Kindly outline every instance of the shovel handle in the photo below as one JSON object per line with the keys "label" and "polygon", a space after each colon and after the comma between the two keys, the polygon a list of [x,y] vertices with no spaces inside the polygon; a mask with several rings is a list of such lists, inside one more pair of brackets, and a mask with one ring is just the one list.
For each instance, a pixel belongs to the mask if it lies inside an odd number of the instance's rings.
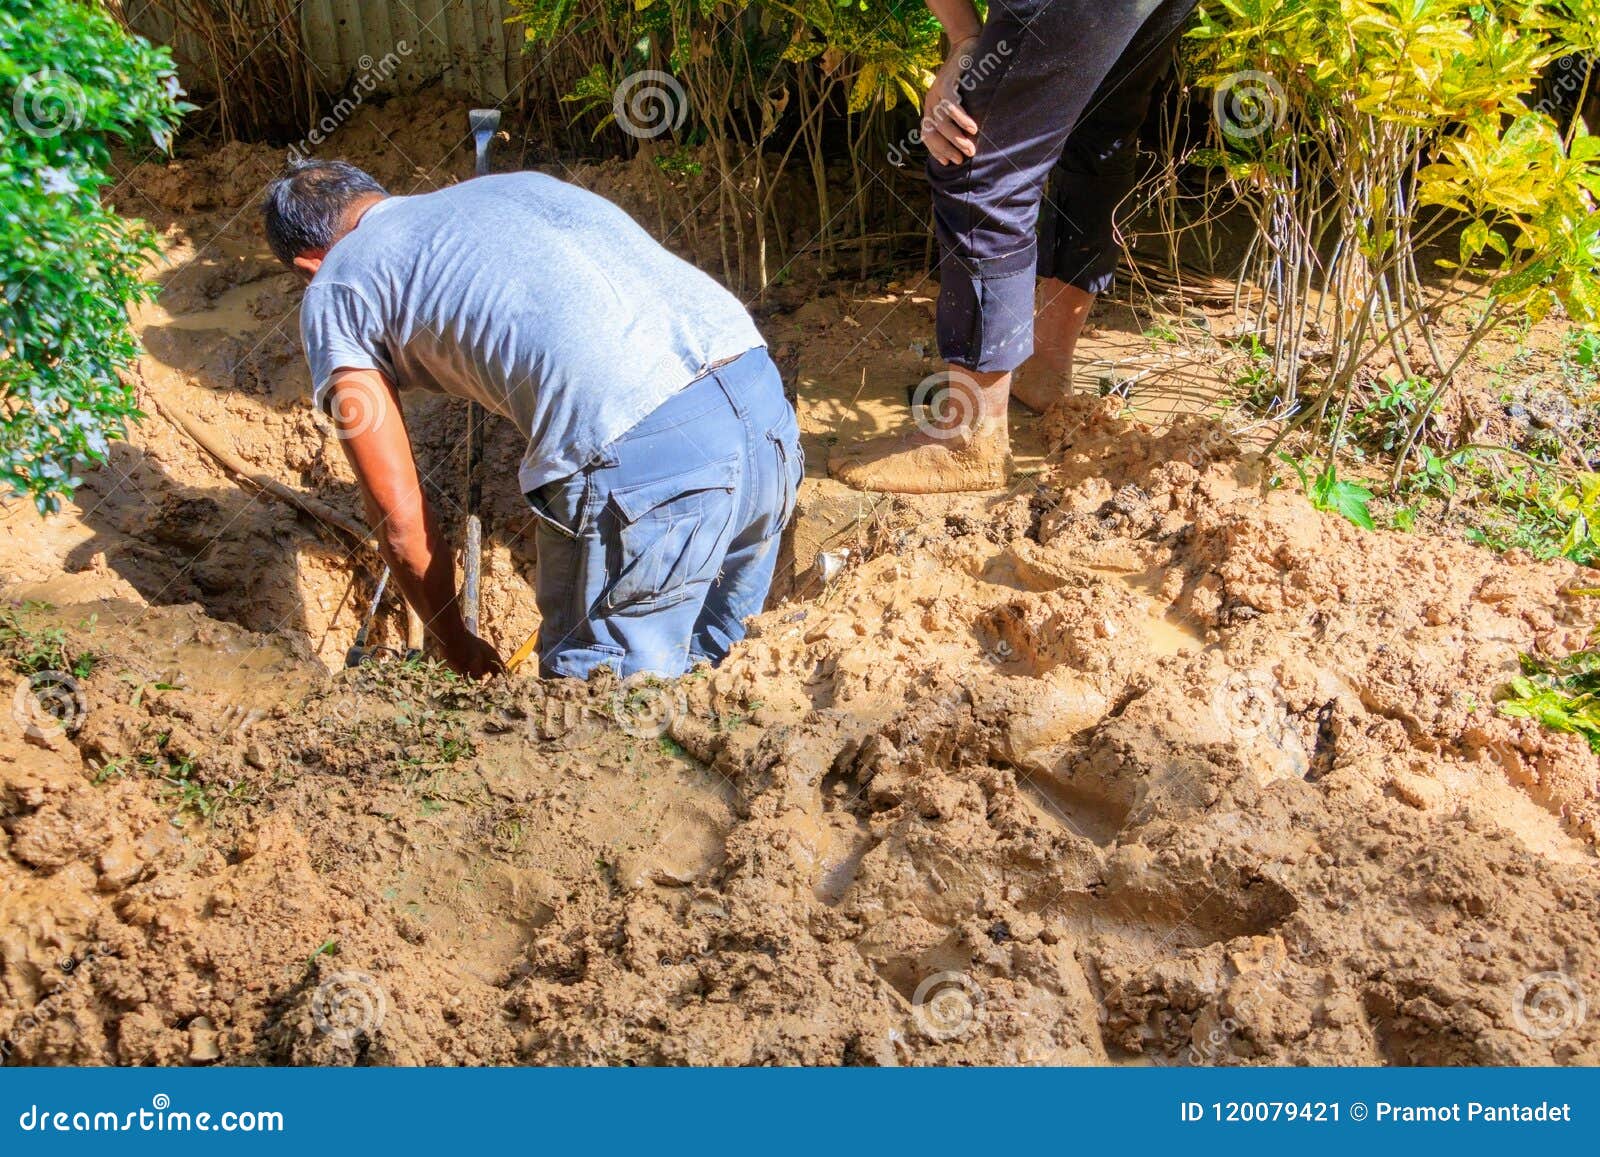
{"label": "shovel handle", "polygon": [[475,513],[467,518],[463,561],[464,577],[462,593],[463,616],[468,630],[475,635],[479,633],[479,613],[481,570],[482,535],[480,519]]}

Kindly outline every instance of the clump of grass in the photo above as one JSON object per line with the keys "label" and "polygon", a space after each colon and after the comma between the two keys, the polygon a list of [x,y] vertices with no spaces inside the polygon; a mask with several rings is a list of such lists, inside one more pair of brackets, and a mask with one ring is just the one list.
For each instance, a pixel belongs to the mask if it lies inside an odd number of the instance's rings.
{"label": "clump of grass", "polygon": [[1505,478],[1493,484],[1484,501],[1484,521],[1468,532],[1468,538],[1496,550],[1523,549],[1539,559],[1563,557],[1584,566],[1600,566],[1600,474],[1584,472],[1566,480],[1529,466],[1516,468]]}
{"label": "clump of grass", "polygon": [[0,608],[0,655],[20,674],[29,675],[47,671],[61,671],[81,679],[90,675],[98,657],[91,652],[74,652],[64,628],[39,626],[29,622],[31,618],[51,608],[46,604],[35,601]]}
{"label": "clump of grass", "polygon": [[190,821],[215,823],[223,811],[236,804],[254,803],[254,789],[248,780],[228,780],[219,783],[202,777],[191,760],[173,758],[163,751],[159,755],[142,757],[140,761],[166,785],[162,791],[162,798],[175,806],[169,821],[176,827],[186,827]]}

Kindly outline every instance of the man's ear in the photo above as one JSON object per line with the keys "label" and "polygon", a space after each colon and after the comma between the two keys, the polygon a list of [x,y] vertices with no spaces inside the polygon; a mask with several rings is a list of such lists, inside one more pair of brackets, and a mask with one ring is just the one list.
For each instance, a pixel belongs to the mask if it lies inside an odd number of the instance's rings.
{"label": "man's ear", "polygon": [[302,252],[293,258],[293,265],[308,281],[315,277],[327,253],[327,249],[316,249]]}

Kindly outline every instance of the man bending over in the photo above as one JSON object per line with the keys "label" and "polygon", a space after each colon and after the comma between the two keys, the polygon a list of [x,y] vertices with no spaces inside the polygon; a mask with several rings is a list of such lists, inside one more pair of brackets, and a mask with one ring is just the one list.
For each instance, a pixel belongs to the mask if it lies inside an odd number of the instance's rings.
{"label": "man bending over", "polygon": [[483,177],[425,195],[389,196],[367,173],[340,161],[297,164],[268,190],[263,219],[273,253],[308,280],[300,321],[316,404],[331,416],[360,486],[383,555],[441,655],[458,673],[477,678],[503,669],[494,647],[467,630],[458,604],[453,554],[426,499],[401,412],[400,389],[416,388],[468,398],[510,421],[529,439],[518,482],[536,514],[540,674],[584,678],[603,664],[625,677],[642,671],[675,676],[699,660],[718,662],[744,633],[743,619],[762,609],[803,468],[796,421],[760,335],[741,304],[707,276],[661,247],[625,213],[604,199],[545,175],[520,173]]}

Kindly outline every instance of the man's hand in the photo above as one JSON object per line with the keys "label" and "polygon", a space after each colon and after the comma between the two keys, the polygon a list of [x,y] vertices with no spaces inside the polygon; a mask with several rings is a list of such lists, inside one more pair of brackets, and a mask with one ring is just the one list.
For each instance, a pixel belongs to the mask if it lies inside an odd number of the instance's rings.
{"label": "man's hand", "polygon": [[974,36],[953,45],[949,56],[939,70],[925,97],[921,129],[923,143],[931,155],[942,164],[961,164],[976,154],[978,125],[961,105],[961,79],[971,64],[971,54],[979,39]]}
{"label": "man's hand", "polygon": [[469,679],[479,680],[506,672],[506,667],[497,651],[490,643],[466,630],[463,626],[458,636],[450,643],[442,645],[445,660],[457,674]]}

